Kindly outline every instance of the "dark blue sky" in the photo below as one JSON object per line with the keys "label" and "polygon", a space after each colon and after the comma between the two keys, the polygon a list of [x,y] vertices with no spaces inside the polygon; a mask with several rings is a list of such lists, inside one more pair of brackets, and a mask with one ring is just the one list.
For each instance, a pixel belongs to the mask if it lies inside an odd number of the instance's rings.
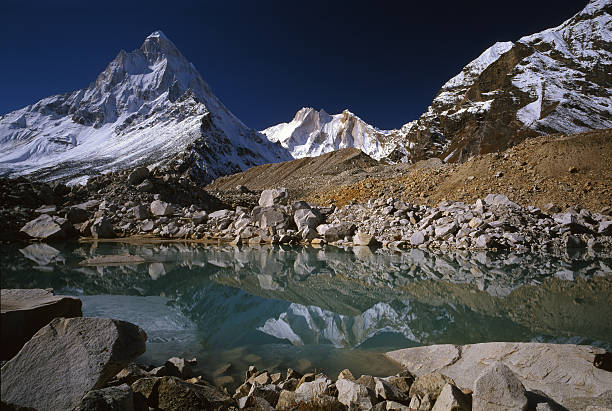
{"label": "dark blue sky", "polygon": [[160,28],[196,67],[225,105],[248,125],[259,129],[291,119],[299,107],[310,106],[335,113],[347,108],[379,128],[394,128],[418,117],[428,105],[443,83],[494,42],[512,40],[559,24],[581,9],[587,3],[579,0],[449,1],[293,1],[126,1],[46,1],[0,0],[0,115],[30,104],[44,97],[86,87],[122,49],[130,51],[139,47],[148,34]]}

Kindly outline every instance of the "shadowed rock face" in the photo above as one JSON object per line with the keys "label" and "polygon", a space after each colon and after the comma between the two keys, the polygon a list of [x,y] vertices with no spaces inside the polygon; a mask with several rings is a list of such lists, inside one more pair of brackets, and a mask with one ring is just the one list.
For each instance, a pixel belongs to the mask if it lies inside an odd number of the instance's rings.
{"label": "shadowed rock face", "polygon": [[81,301],[77,298],[57,295],[53,295],[53,289],[2,289],[0,299],[1,315],[1,344],[2,350],[0,359],[7,360],[13,357],[36,332],[56,317],[78,317],[82,316],[81,307]]}
{"label": "shadowed rock face", "polygon": [[146,333],[134,324],[106,318],[57,318],[37,332],[26,344],[19,353],[2,367],[2,400],[9,404],[41,410],[73,409],[80,404],[82,397],[90,390],[100,388],[122,369],[145,351]]}
{"label": "shadowed rock face", "polygon": [[462,72],[444,85],[426,112],[417,120],[402,126],[405,136],[399,147],[412,143],[414,147],[407,150],[410,159],[419,159],[432,155],[451,161],[465,161],[469,156],[500,150],[537,134],[572,133],[612,127],[609,103],[611,97],[609,89],[612,79],[612,57],[609,52],[612,39],[610,28],[612,7],[609,2],[593,0],[580,12],[559,26],[520,39],[516,42],[497,43],[465,67]]}

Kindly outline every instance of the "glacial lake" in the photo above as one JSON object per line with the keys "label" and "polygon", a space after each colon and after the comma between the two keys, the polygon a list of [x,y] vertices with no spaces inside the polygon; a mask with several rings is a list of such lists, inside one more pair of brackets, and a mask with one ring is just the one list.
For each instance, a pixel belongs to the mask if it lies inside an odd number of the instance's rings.
{"label": "glacial lake", "polygon": [[[84,316],[110,317],[129,321],[142,327],[148,334],[147,351],[137,362],[160,365],[170,356],[198,357],[198,371],[212,380],[215,369],[229,363],[237,383],[250,363],[269,370],[318,369],[332,376],[347,367],[355,374],[390,375],[399,369],[381,354],[386,351],[422,345],[448,343],[461,344],[496,341],[524,341],[589,344],[612,350],[612,256],[584,251],[561,255],[413,250],[397,251],[359,247],[348,248],[205,246],[185,243],[143,244],[108,243],[58,244],[4,245],[0,248],[1,288],[53,288],[56,294],[75,295],[82,299]],[[84,266],[83,261],[101,256],[124,254],[143,257],[144,263]]]}

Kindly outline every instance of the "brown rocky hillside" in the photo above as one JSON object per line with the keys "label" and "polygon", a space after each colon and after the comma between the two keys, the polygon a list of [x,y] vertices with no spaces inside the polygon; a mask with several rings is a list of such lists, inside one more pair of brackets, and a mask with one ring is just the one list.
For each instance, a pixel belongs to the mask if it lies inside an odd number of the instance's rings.
{"label": "brown rocky hillside", "polygon": [[434,205],[444,200],[473,202],[489,193],[502,193],[523,206],[534,205],[542,207],[551,203],[561,208],[576,206],[598,211],[612,208],[612,129],[569,135],[551,135],[529,139],[503,152],[476,156],[462,164],[444,164],[437,158],[410,164],[387,165],[376,162],[355,149],[340,150],[317,157],[255,167],[244,172],[215,180],[207,189],[216,192],[233,191],[238,184],[254,190],[286,186],[294,199],[303,199],[313,203],[342,205],[352,202],[361,202],[376,198],[394,196],[414,203]]}

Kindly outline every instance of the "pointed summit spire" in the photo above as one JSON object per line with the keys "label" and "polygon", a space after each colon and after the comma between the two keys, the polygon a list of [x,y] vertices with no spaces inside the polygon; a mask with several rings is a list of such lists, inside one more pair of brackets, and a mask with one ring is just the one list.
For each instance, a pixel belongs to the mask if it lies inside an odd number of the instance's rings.
{"label": "pointed summit spire", "polygon": [[157,30],[153,32],[146,38],[160,38],[165,40],[170,41],[170,40],[161,30]]}

